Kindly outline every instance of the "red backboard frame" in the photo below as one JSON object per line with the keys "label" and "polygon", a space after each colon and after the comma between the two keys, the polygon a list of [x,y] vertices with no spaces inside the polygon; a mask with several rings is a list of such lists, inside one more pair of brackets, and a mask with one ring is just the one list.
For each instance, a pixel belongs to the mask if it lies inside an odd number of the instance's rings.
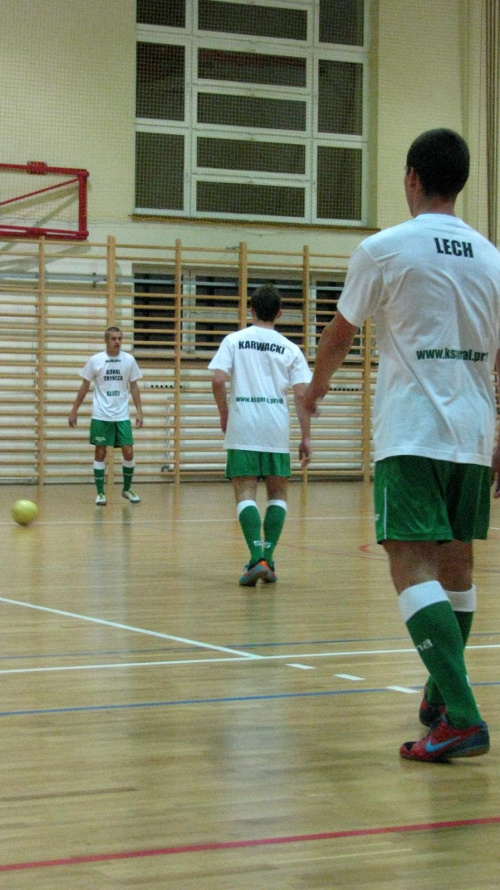
{"label": "red backboard frame", "polygon": [[3,224],[0,217],[0,236],[20,238],[33,238],[44,237],[55,240],[86,240],[88,236],[87,221],[87,181],[90,173],[85,169],[50,166],[40,161],[31,161],[26,164],[12,164],[0,163],[0,170],[9,170],[39,175],[52,174],[64,176],[63,181],[44,188],[35,190],[0,201],[0,207],[18,202],[31,197],[66,187],[73,184],[78,186],[78,206],[77,225],[75,229],[65,229],[61,228],[26,225],[12,225],[8,223]]}

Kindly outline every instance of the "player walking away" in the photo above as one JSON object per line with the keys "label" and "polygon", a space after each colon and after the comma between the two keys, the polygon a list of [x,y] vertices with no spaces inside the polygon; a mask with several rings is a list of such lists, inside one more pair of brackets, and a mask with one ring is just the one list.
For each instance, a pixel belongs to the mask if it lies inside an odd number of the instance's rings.
{"label": "player walking away", "polygon": [[[491,373],[500,356],[500,255],[494,246],[455,215],[455,200],[468,179],[469,153],[465,141],[451,130],[441,129],[425,132],[414,141],[407,155],[404,188],[413,219],[367,238],[353,254],[337,313],[321,336],[313,379],[303,401],[310,412],[327,391],[331,375],[338,369],[350,349],[355,332],[368,316],[375,316],[380,358],[374,413],[375,477],[374,490],[377,541],[386,549],[402,615],[429,675],[418,717],[431,730],[421,741],[403,743],[399,754],[409,760],[438,761],[487,753],[490,744],[487,726],[481,716],[467,677],[464,652],[476,605],[476,589],[472,581],[473,539],[486,539],[489,525],[491,468],[495,423],[495,399]],[[495,495],[500,495],[500,441],[493,452],[493,474],[496,478]]]}
{"label": "player walking away", "polygon": [[[274,561],[274,552],[284,525],[287,507],[287,481],[290,474],[290,419],[287,402],[288,388],[293,387],[294,400],[301,431],[299,455],[304,468],[311,460],[310,417],[303,407],[302,398],[311,373],[300,348],[275,330],[276,321],[281,315],[281,296],[273,284],[264,284],[256,290],[250,300],[252,326],[225,336],[208,368],[214,371],[212,387],[219,413],[221,429],[225,434],[224,446],[227,451],[226,477],[231,479],[236,498],[238,519],[251,556],[239,580],[239,585],[254,587],[259,579],[271,584],[277,580]],[[263,478],[266,485],[267,505],[263,522],[263,542],[261,516],[256,503],[257,482]],[[229,403],[225,385],[229,374],[231,378]]]}
{"label": "player walking away", "polygon": [[122,451],[123,490],[121,495],[133,504],[139,503],[141,499],[131,488],[135,464],[133,445],[133,439],[129,408],[129,387],[136,410],[136,427],[142,427],[143,421],[141,398],[137,381],[143,376],[133,356],[121,350],[123,334],[117,326],[110,326],[105,333],[106,349],[90,357],[80,374],[83,379],[68,420],[70,427],[77,427],[77,412],[85,397],[93,380],[94,384],[92,416],[90,430],[90,443],[95,445],[94,470],[94,477],[97,490],[96,505],[103,506],[107,504],[104,484],[106,447],[121,447]]}

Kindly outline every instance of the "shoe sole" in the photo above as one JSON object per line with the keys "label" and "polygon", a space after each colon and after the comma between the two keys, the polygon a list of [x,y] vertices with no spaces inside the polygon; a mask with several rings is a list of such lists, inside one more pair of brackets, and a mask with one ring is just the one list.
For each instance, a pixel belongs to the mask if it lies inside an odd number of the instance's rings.
{"label": "shoe sole", "polygon": [[471,757],[483,755],[489,752],[490,748],[490,743],[486,743],[482,746],[476,747],[467,751],[463,751],[450,754],[448,759],[451,759],[461,757]]}

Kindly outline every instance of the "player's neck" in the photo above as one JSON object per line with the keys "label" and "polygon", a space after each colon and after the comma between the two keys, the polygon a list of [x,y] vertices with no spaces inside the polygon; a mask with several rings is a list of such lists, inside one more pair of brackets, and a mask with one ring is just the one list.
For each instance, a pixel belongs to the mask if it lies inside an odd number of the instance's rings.
{"label": "player's neck", "polygon": [[452,216],[456,216],[455,209],[455,200],[449,200],[439,196],[434,196],[430,197],[422,195],[419,200],[415,202],[415,205],[412,209],[412,213],[413,217],[423,214],[431,213],[448,215]]}
{"label": "player's neck", "polygon": [[253,325],[259,327],[273,330],[275,327],[275,321],[270,322],[264,321],[258,320],[260,319],[256,319],[254,320],[253,321]]}

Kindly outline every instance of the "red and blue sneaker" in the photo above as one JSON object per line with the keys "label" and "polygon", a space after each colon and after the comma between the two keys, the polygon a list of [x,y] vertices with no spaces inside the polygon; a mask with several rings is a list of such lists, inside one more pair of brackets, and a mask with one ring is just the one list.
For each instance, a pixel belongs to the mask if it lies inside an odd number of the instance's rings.
{"label": "red and blue sneaker", "polygon": [[445,711],[445,704],[435,704],[428,701],[427,696],[427,684],[424,688],[423,698],[419,710],[419,719],[420,723],[427,727],[433,727],[439,722],[442,715]]}
{"label": "red and blue sneaker", "polygon": [[265,580],[270,570],[268,562],[264,559],[260,559],[259,561],[253,563],[249,563],[245,566],[242,574],[239,580],[239,586],[247,586],[254,587],[259,579]]}
{"label": "red and blue sneaker", "polygon": [[269,568],[268,574],[263,578],[264,582],[269,584],[274,583],[278,580],[275,570],[275,566],[274,562],[268,562]]}
{"label": "red and blue sneaker", "polygon": [[489,751],[490,743],[488,729],[486,724],[483,720],[478,724],[465,728],[456,728],[449,723],[445,714],[443,714],[438,724],[432,728],[429,734],[420,740],[413,742],[405,742],[400,749],[400,756],[406,759],[430,762],[445,762],[456,757],[470,757],[485,754]]}

